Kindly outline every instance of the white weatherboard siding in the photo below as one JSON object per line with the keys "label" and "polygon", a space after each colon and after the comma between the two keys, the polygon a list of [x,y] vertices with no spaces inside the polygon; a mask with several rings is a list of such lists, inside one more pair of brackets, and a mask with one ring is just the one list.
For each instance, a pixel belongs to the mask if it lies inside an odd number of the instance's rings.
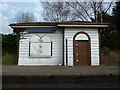
{"label": "white weatherboard siding", "polygon": [[[18,65],[27,65],[25,66],[29,65],[33,65],[31,66],[35,65],[39,66],[40,65],[62,65],[63,63],[63,35],[62,31],[58,30],[60,31],[58,31],[55,33],[35,33],[25,34],[24,37],[25,38],[27,39],[21,39],[19,42],[19,56]],[[29,54],[29,41],[30,41],[32,36],[34,36],[37,35],[41,36],[45,35],[50,37],[52,42],[52,56],[50,57],[30,57]]]}
{"label": "white weatherboard siding", "polygon": [[[76,33],[80,32],[84,32],[88,34],[90,38],[91,42],[91,64],[92,66],[96,66],[99,65],[99,39],[98,35],[99,37],[98,33],[98,29],[92,29],[78,28],[65,28],[64,39],[64,46],[65,50],[64,51],[64,62],[66,65],[66,38],[68,41],[68,66],[74,66],[73,63],[73,38]],[[84,41],[84,38],[83,39]]]}

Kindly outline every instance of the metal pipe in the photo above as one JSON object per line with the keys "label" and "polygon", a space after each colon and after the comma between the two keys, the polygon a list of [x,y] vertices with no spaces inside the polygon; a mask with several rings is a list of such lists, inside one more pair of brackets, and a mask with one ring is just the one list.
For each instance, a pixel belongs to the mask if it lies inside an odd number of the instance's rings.
{"label": "metal pipe", "polygon": [[67,50],[68,52],[67,45],[67,38],[66,40],[66,66],[68,66],[68,53]]}

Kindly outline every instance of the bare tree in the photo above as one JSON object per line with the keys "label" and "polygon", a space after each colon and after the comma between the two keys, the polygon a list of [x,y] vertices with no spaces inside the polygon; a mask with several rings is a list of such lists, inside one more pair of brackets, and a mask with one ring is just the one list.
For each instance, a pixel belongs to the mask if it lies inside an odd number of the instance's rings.
{"label": "bare tree", "polygon": [[[44,13],[43,11],[43,19],[44,21],[53,22],[69,21],[84,21],[99,22],[97,21],[103,22],[103,14],[101,13],[107,13],[110,9],[113,4],[113,2],[104,2],[104,0],[99,0],[95,2],[94,1],[86,2],[80,2],[82,1],[76,2],[46,2],[42,3]],[[98,16],[99,14],[100,16],[100,20],[97,19],[99,19]]]}
{"label": "bare tree", "polygon": [[35,21],[35,17],[33,13],[31,12],[18,12],[14,19],[15,21],[15,22],[19,23],[23,23],[34,22]]}
{"label": "bare tree", "polygon": [[64,2],[42,2],[43,12],[42,17],[43,15],[43,20],[49,22],[58,22],[69,21],[73,19],[74,18],[71,14],[70,12],[71,12],[70,8],[69,8],[68,4],[67,4]]}
{"label": "bare tree", "polygon": [[[34,22],[35,21],[35,17],[33,13],[31,12],[18,12],[14,19],[14,22],[19,23],[25,23]],[[16,36],[16,41],[18,45],[18,41],[21,37],[23,35],[24,29],[17,28],[13,30],[13,31]]]}
{"label": "bare tree", "polygon": [[104,2],[104,0],[100,0],[102,1],[98,0],[99,1],[96,0],[96,1],[95,3],[94,1],[88,2],[79,2],[81,1],[77,2],[70,2],[72,3],[67,2],[74,12],[75,13],[76,13],[79,19],[83,21],[93,21],[98,22],[98,18],[99,20],[98,16],[100,13],[100,20],[99,21],[103,22],[103,17],[102,13],[104,12],[106,14],[114,4],[113,2]]}

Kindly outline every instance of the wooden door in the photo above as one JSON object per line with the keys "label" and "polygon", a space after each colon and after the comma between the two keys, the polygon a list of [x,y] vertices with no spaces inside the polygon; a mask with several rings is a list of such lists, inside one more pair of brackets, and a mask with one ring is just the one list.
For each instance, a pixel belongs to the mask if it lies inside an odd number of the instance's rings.
{"label": "wooden door", "polygon": [[74,55],[75,58],[74,61],[75,66],[82,66],[89,65],[90,61],[89,63],[89,41],[87,40],[76,40],[75,43],[74,48],[75,46]]}

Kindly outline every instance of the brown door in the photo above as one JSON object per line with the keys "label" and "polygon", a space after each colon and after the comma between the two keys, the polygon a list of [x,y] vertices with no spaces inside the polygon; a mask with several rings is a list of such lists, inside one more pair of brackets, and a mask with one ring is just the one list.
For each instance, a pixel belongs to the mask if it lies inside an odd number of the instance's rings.
{"label": "brown door", "polygon": [[82,66],[89,65],[89,41],[87,40],[76,40],[75,43],[74,48],[75,46],[74,55],[75,57],[74,62],[75,66]]}

